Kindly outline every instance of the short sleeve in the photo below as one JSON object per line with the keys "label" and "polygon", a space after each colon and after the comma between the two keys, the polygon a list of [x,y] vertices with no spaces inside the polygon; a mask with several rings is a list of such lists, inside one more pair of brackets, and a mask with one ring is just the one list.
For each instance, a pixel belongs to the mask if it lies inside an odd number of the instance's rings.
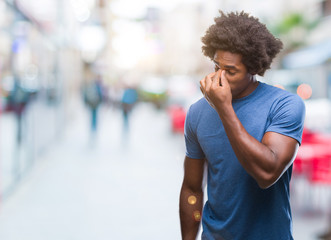
{"label": "short sleeve", "polygon": [[271,111],[270,118],[270,125],[267,127],[266,132],[276,132],[289,137],[296,139],[301,146],[302,134],[304,125],[305,113],[305,104],[299,96],[293,94],[281,99],[279,102],[277,102]]}
{"label": "short sleeve", "polygon": [[196,133],[196,128],[194,122],[194,117],[195,115],[193,109],[192,111],[192,106],[191,106],[187,113],[187,115],[185,119],[185,123],[184,132],[186,148],[186,156],[190,158],[197,159],[202,159],[204,158],[204,154],[198,141],[198,139]]}

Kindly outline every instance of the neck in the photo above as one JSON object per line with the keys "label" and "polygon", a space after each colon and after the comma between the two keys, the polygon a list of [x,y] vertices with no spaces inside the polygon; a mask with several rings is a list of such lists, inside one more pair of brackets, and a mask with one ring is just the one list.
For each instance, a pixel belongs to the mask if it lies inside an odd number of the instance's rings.
{"label": "neck", "polygon": [[251,83],[255,84],[259,83],[258,82],[256,78],[256,75],[250,75],[250,77],[249,78]]}
{"label": "neck", "polygon": [[259,82],[257,80],[255,75],[251,75],[247,78],[249,78],[248,82],[246,86],[242,91],[235,95],[233,95],[233,99],[239,99],[249,95],[250,94],[256,89],[259,84]]}

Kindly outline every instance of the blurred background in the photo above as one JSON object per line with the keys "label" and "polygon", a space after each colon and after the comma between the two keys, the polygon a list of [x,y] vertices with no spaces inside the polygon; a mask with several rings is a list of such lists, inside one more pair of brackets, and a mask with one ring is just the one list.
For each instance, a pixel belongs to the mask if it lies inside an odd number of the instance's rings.
{"label": "blurred background", "polygon": [[304,99],[307,111],[302,145],[294,164],[291,188],[295,239],[315,239],[328,232],[331,222],[331,10],[331,0],[234,0],[166,0],[0,0],[0,240],[23,239],[69,239],[180,239],[178,200],[183,174],[184,146],[183,129],[186,112],[190,104],[202,97],[199,88],[199,80],[213,70],[213,63],[201,54],[201,38],[220,9],[224,11],[246,11],[259,18],[272,32],[284,42],[284,49],[265,76],[258,79],[297,94]]}

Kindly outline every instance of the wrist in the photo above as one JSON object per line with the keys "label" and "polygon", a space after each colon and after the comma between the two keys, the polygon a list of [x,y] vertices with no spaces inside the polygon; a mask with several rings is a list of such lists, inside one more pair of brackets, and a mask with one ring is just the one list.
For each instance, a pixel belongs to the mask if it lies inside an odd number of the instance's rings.
{"label": "wrist", "polygon": [[230,103],[226,103],[220,104],[215,105],[217,111],[219,115],[222,120],[225,118],[231,117],[234,113],[234,111],[231,101]]}

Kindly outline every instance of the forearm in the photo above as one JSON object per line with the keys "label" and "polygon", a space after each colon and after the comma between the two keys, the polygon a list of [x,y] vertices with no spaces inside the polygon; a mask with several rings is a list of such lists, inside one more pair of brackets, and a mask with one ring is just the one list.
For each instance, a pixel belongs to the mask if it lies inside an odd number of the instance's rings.
{"label": "forearm", "polygon": [[203,190],[193,191],[183,185],[181,190],[180,197],[180,214],[181,232],[183,240],[195,240],[200,226],[200,222],[202,214],[203,196]]}
{"label": "forearm", "polygon": [[275,176],[280,175],[281,172],[279,172],[281,168],[277,164],[277,159],[275,153],[267,146],[260,142],[249,134],[245,129],[236,115],[231,105],[224,107],[223,105],[222,109],[218,109],[219,115],[222,121],[225,130],[232,147],[239,161],[244,168],[257,182],[261,187],[265,188],[269,183],[278,180]]}

